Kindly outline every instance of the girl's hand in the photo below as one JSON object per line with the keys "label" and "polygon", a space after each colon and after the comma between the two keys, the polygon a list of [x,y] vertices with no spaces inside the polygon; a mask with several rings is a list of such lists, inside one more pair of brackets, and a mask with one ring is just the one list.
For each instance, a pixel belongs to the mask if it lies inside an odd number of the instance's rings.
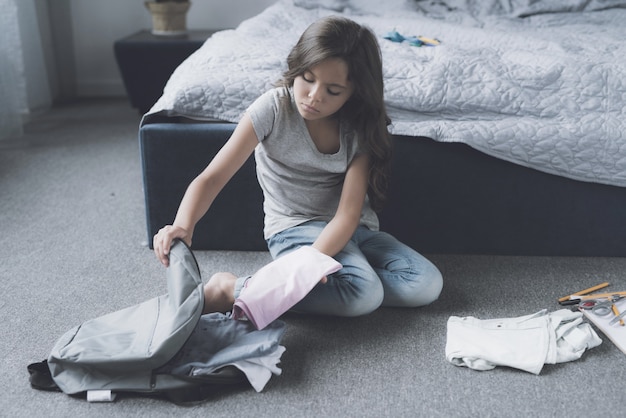
{"label": "girl's hand", "polygon": [[180,227],[171,225],[167,225],[159,230],[159,231],[153,238],[153,244],[154,252],[157,258],[165,267],[169,267],[169,253],[171,246],[173,240],[178,238],[184,241],[189,246],[191,246],[191,236],[188,231]]}

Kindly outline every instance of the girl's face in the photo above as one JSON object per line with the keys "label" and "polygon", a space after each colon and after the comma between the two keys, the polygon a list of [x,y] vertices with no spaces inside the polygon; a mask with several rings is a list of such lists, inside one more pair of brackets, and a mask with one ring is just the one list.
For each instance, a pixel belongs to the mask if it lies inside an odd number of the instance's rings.
{"label": "girl's face", "polygon": [[330,58],[321,62],[295,78],[293,88],[298,111],[305,120],[312,121],[320,120],[333,115],[347,102],[353,91],[353,87],[348,78],[348,67],[345,61],[339,58]]}

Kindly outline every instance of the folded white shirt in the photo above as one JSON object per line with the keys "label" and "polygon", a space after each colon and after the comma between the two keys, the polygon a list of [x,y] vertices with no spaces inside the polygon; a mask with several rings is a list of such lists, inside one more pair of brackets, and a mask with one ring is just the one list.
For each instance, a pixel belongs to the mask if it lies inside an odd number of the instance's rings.
{"label": "folded white shirt", "polygon": [[579,359],[585,350],[599,345],[601,340],[589,324],[582,321],[582,313],[563,309],[552,313],[543,310],[534,314],[513,318],[505,318],[481,320],[474,317],[450,317],[447,326],[446,358],[453,364],[479,370],[489,370],[499,366],[506,366],[521,369],[538,375],[544,364],[554,364]]}

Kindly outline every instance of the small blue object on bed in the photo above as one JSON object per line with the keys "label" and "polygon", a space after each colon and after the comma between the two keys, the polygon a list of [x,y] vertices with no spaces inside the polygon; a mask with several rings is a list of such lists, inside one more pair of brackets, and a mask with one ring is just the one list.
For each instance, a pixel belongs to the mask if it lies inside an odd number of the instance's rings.
{"label": "small blue object on bed", "polygon": [[[457,0],[431,1],[282,0],[236,28],[217,33],[175,70],[157,104],[145,115],[139,135],[144,145],[153,138],[150,123],[167,121],[161,136],[169,139],[160,144],[173,150],[187,146],[183,137],[188,127],[176,122],[175,116],[208,125],[207,121],[237,122],[243,111],[281,76],[288,51],[311,21],[330,14],[342,14],[373,29],[379,36],[385,72],[385,95],[398,150],[409,155],[397,156],[390,204],[380,222],[423,252],[471,252],[582,255],[626,255],[625,230],[619,224],[621,216],[614,207],[626,204],[626,69],[626,1],[608,0],[484,1]],[[468,172],[458,177],[460,168],[478,171],[487,166],[491,171],[474,195],[480,203],[459,196],[472,192],[447,180],[469,181],[476,173]],[[424,37],[442,42],[434,48],[419,48],[384,38],[391,30],[406,37]],[[432,167],[428,156],[411,156],[410,153],[437,151],[439,161]],[[147,159],[156,156],[143,154],[144,167],[152,167]],[[460,149],[467,159],[454,163]],[[428,164],[429,170],[403,165]],[[438,154],[438,150],[452,150],[452,155]],[[148,210],[149,235],[151,219],[151,206]],[[150,173],[144,173],[144,179],[150,183]],[[511,240],[521,240],[522,244],[512,245]],[[173,220],[160,218],[155,223]],[[437,215],[428,206],[442,212]]]}

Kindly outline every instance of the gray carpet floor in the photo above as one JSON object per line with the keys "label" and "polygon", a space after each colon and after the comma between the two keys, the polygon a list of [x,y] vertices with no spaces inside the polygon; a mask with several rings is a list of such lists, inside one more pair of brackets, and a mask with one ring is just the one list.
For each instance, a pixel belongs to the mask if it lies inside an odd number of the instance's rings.
{"label": "gray carpet floor", "polygon": [[[60,106],[32,120],[23,137],[0,141],[0,213],[1,243],[0,298],[2,374],[0,378],[0,416],[101,417],[151,416],[298,417],[328,416],[335,417],[493,417],[618,415],[626,410],[626,356],[602,334],[603,343],[573,362],[545,366],[539,376],[507,367],[481,372],[455,366],[445,361],[446,323],[451,315],[491,318],[512,317],[533,313],[541,309],[558,310],[557,298],[604,281],[611,282],[611,290],[626,290],[626,258],[511,257],[428,254],[444,274],[445,286],[440,300],[428,307],[413,310],[381,309],[370,315],[352,319],[286,315],[287,331],[283,340],[282,375],[273,377],[261,394],[246,386],[220,391],[201,404],[183,408],[161,400],[135,396],[122,396],[113,404],[89,404],[85,400],[58,393],[39,392],[29,387],[26,364],[46,358],[57,338],[82,321],[144,301],[165,292],[165,274],[147,246],[137,132],[140,116],[123,100],[93,100]],[[197,251],[197,257],[205,280],[215,271],[226,270],[240,275],[253,272],[271,259],[266,252]]]}

